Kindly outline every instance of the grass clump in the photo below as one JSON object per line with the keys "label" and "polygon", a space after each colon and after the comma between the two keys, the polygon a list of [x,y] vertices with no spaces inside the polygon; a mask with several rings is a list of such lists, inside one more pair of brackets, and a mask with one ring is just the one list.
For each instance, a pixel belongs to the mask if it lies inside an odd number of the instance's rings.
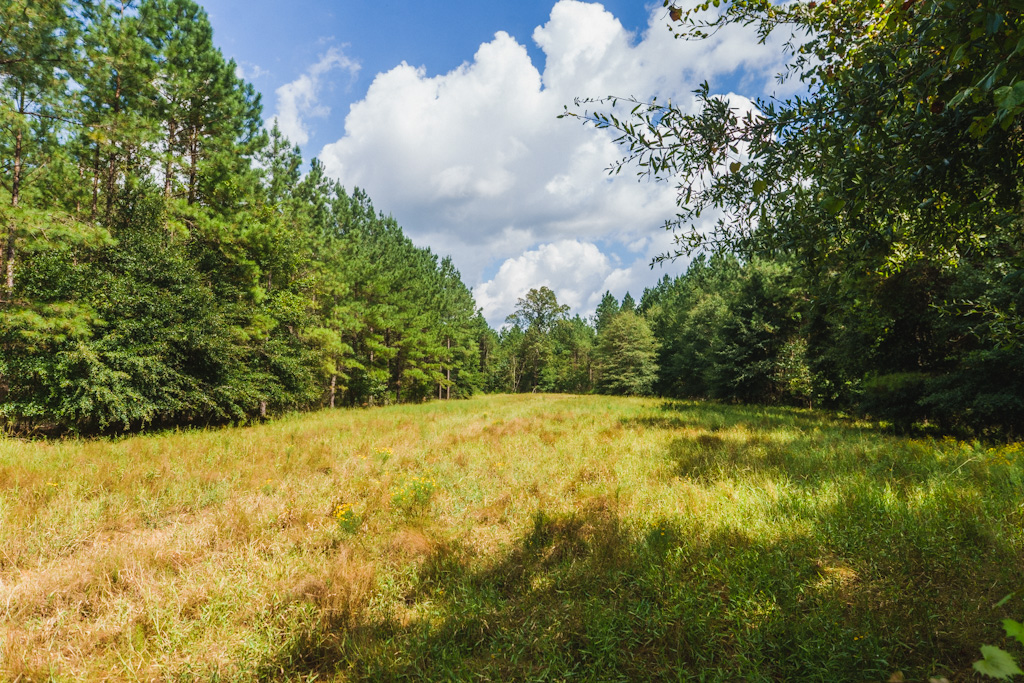
{"label": "grass clump", "polygon": [[0,677],[45,680],[569,680],[884,680],[969,679],[981,645],[1003,643],[1002,619],[1020,620],[1024,599],[999,600],[1018,589],[1024,558],[1024,450],[1021,445],[899,438],[821,412],[590,396],[492,396],[457,402],[304,415],[250,428],[161,434],[114,440],[31,442],[0,439]]}

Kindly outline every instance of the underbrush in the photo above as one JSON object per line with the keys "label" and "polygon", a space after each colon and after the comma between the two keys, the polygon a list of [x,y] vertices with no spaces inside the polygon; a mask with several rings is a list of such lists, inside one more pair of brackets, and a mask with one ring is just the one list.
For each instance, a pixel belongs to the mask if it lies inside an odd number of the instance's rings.
{"label": "underbrush", "polygon": [[820,412],[636,399],[536,395],[484,397],[458,402],[304,415],[250,428],[161,434],[117,440],[26,442],[0,439],[0,676],[20,680],[143,679],[202,680],[887,680],[968,679],[980,645],[1002,643],[1001,619],[1024,616],[1024,600],[999,600],[1019,588],[1024,547],[1024,447],[951,440],[902,439]]}

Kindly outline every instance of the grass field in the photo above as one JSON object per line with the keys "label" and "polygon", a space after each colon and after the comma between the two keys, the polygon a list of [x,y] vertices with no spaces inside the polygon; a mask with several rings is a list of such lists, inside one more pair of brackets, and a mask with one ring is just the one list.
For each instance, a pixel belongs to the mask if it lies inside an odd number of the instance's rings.
{"label": "grass field", "polygon": [[0,441],[0,678],[27,680],[702,680],[886,681],[899,671],[906,680],[967,680],[982,643],[1021,653],[1002,633],[1000,619],[1024,617],[1024,596],[995,604],[1024,584],[1024,446],[901,439],[819,412],[621,398],[530,395],[481,397],[467,401],[298,415],[255,427],[157,434],[114,440]]}

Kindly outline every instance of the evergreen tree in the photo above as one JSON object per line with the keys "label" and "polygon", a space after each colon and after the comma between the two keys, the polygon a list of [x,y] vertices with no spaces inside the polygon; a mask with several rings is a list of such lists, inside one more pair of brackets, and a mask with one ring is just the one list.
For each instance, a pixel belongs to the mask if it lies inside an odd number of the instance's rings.
{"label": "evergreen tree", "polygon": [[623,298],[620,308],[621,312],[636,312],[636,303],[632,296],[627,291]]}
{"label": "evergreen tree", "polygon": [[120,187],[149,176],[159,135],[158,98],[156,88],[158,69],[156,49],[148,35],[149,26],[138,14],[136,0],[120,0],[115,2],[89,3],[82,7],[87,26],[83,39],[82,70],[78,96],[83,125],[76,148],[81,175],[90,184],[89,218],[109,224],[114,220],[112,212]]}
{"label": "evergreen tree", "polygon": [[60,125],[69,115],[67,108],[68,79],[73,69],[73,55],[77,29],[68,0],[7,0],[0,7],[0,169],[0,184],[7,193],[10,210],[0,209],[0,262],[4,279],[0,301],[10,301],[14,293],[18,240],[24,238],[24,230],[18,227],[26,220],[20,212],[25,188],[56,155]]}
{"label": "evergreen tree", "polygon": [[597,346],[597,386],[602,393],[634,395],[650,395],[657,376],[657,343],[645,319],[632,311],[622,311],[612,319],[598,337]]}
{"label": "evergreen tree", "polygon": [[620,310],[618,302],[610,291],[606,291],[598,305],[595,312],[594,325],[598,333],[604,329],[610,321]]}

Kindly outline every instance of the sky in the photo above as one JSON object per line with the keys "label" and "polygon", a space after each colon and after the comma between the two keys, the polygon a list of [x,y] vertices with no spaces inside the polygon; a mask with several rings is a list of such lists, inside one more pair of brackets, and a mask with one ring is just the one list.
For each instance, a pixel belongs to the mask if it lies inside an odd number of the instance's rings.
{"label": "sky", "polygon": [[308,0],[290,4],[272,0],[205,0],[218,45],[261,94],[268,127],[273,119],[308,159],[316,156],[344,186],[365,188],[378,210],[394,216],[415,244],[452,257],[491,326],[500,326],[530,288],[548,287],[576,314],[590,316],[606,290],[620,299],[628,290],[638,301],[644,288],[685,271],[685,258],[651,268],[651,259],[672,249],[672,235],[662,226],[675,215],[676,190],[671,183],[645,181],[626,172],[611,178],[606,169],[623,154],[610,133],[557,117],[576,98],[614,95],[671,100],[684,108],[692,106],[692,91],[703,81],[742,109],[777,90],[775,75],[781,70],[782,54],[779,43],[759,44],[751,31],[733,27],[699,43],[673,39],[661,2],[556,0],[496,3],[461,0],[398,2],[383,0]]}

